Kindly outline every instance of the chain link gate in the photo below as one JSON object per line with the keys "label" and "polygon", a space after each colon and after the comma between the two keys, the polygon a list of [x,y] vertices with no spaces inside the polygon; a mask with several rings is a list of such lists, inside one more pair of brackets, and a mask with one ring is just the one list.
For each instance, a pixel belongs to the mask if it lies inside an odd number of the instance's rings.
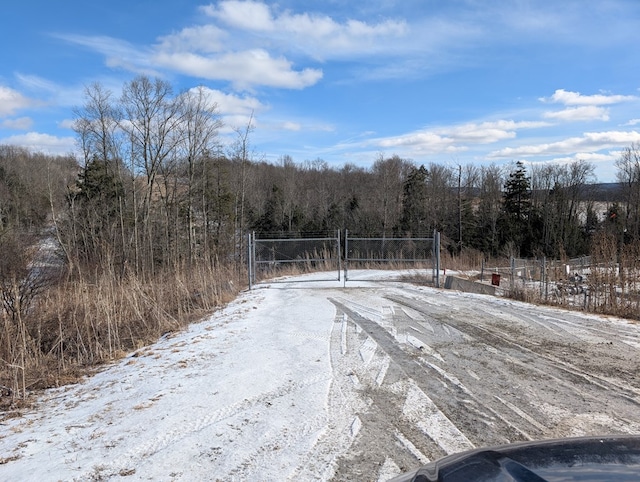
{"label": "chain link gate", "polygon": [[255,233],[249,233],[248,238],[248,266],[249,288],[261,280],[279,274],[288,266],[297,272],[322,271],[327,273],[327,277],[322,279],[316,278],[312,281],[341,281],[341,246],[340,231],[336,231],[333,235],[288,238],[279,233],[268,237],[258,238]]}
{"label": "chain link gate", "polygon": [[284,274],[289,265],[291,273],[318,271],[326,272],[328,277],[316,278],[309,281],[341,281],[342,263],[344,267],[344,282],[348,281],[349,268],[369,269],[384,266],[385,270],[390,267],[405,268],[409,265],[432,270],[432,281],[436,287],[440,287],[439,273],[440,269],[440,233],[434,232],[433,237],[415,238],[398,238],[388,237],[376,238],[350,237],[349,232],[345,229],[344,244],[344,252],[342,248],[340,231],[336,231],[334,235],[311,237],[286,237],[282,234],[270,236],[263,234],[258,238],[255,233],[248,234],[248,268],[249,288],[264,279],[269,278],[272,283],[275,276]]}
{"label": "chain link gate", "polygon": [[378,266],[404,268],[409,265],[431,268],[432,274],[432,281],[436,287],[440,287],[439,279],[440,263],[440,233],[434,232],[433,237],[400,238],[392,237],[371,238],[359,237],[351,237],[348,231],[345,231],[344,279],[345,283],[349,280],[349,268],[359,268],[366,269]]}

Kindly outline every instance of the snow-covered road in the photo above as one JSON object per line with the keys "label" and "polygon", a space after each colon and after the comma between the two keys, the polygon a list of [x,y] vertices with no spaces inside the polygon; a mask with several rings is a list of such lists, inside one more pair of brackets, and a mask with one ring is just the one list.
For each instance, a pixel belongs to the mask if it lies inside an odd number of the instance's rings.
{"label": "snow-covered road", "polygon": [[200,481],[221,480],[384,480],[446,454],[475,447],[542,438],[613,433],[640,433],[640,326],[626,321],[528,305],[498,298],[424,288],[398,282],[331,282],[301,283],[292,281],[258,286],[209,319],[136,352],[80,384],[46,392],[37,407],[22,418],[3,421],[0,427],[0,481],[109,480]]}

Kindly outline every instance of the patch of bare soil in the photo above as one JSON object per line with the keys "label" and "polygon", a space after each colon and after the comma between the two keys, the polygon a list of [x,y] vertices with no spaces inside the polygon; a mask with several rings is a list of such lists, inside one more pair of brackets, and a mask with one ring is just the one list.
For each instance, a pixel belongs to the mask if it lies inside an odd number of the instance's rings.
{"label": "patch of bare soil", "polygon": [[365,399],[364,408],[356,413],[359,428],[348,451],[339,460],[334,480],[381,480],[456,451],[522,441],[573,436],[627,433],[640,433],[640,381],[636,370],[640,363],[640,331],[637,325],[564,311],[511,302],[496,305],[493,299],[474,296],[446,299],[450,295],[417,289],[384,291],[384,300],[367,307],[350,301],[348,294],[332,300],[346,324],[342,352],[355,352],[350,370],[358,382],[353,388]]}

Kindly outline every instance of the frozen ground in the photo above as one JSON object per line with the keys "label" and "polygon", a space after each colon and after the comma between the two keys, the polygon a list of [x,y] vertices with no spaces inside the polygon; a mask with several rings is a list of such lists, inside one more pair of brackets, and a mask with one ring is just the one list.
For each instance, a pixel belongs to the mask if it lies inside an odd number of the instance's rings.
{"label": "frozen ground", "polygon": [[384,480],[446,454],[476,447],[533,439],[616,433],[640,433],[640,326],[626,321],[527,305],[504,299],[424,288],[398,282],[369,282],[379,272],[355,273],[345,289],[341,282],[284,282],[259,285],[209,319],[136,352],[80,384],[46,392],[35,409],[20,419],[5,420],[0,426],[0,481],[110,480],[136,481],[285,480]]}

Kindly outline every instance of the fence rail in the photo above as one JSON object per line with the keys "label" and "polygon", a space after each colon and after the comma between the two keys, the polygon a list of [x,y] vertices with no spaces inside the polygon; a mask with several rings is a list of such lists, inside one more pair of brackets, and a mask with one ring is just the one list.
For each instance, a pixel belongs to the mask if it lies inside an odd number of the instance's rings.
{"label": "fence rail", "polygon": [[482,264],[480,279],[485,281],[498,275],[497,282],[503,291],[515,297],[521,297],[529,301],[539,300],[549,304],[581,309],[592,312],[611,313],[637,318],[640,311],[640,270],[633,266],[622,267],[616,262],[596,262],[588,256],[566,260],[528,259],[511,258],[510,266],[494,267]]}
{"label": "fence rail", "polygon": [[341,280],[341,269],[344,265],[344,282],[348,280],[348,267],[367,268],[411,265],[422,268],[431,268],[434,284],[439,288],[440,248],[440,235],[436,231],[432,238],[353,237],[345,229],[344,246],[339,231],[332,235],[323,236],[289,237],[264,235],[257,237],[255,233],[248,234],[248,271],[250,288],[261,279],[273,277],[284,272],[284,266],[296,266],[299,271],[322,271],[335,274],[330,279]]}
{"label": "fence rail", "polygon": [[384,265],[388,266],[393,265],[402,266],[413,265],[432,270],[432,279],[435,285],[439,288],[439,279],[438,275],[440,259],[440,235],[435,231],[433,237],[410,238],[406,237],[381,237],[377,238],[369,237],[351,237],[347,231],[345,235],[344,274],[345,282],[349,280],[349,268],[369,268]]}

